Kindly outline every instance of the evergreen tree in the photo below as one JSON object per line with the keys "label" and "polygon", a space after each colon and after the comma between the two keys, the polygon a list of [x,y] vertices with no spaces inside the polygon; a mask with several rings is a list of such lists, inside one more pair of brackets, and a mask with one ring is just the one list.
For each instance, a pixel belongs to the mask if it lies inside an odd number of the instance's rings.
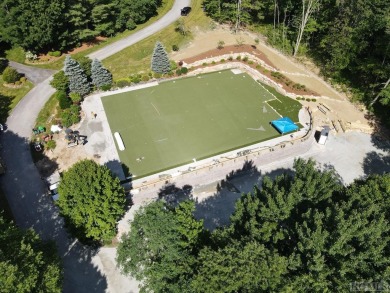
{"label": "evergreen tree", "polygon": [[71,92],[75,92],[81,94],[79,95],[84,96],[90,92],[90,85],[88,81],[88,79],[85,73],[78,62],[73,59],[68,55],[67,54],[64,64],[64,71],[66,76],[68,76],[69,80],[69,89]]}
{"label": "evergreen tree", "polygon": [[163,46],[160,42],[157,42],[155,46],[154,51],[152,56],[151,67],[152,71],[163,74],[163,73],[167,73],[171,70],[170,66],[170,62],[168,56],[168,55]]}
{"label": "evergreen tree", "polygon": [[98,88],[102,88],[104,86],[108,86],[112,84],[112,75],[107,69],[103,67],[101,63],[98,59],[94,59],[92,63],[91,72],[92,83]]}

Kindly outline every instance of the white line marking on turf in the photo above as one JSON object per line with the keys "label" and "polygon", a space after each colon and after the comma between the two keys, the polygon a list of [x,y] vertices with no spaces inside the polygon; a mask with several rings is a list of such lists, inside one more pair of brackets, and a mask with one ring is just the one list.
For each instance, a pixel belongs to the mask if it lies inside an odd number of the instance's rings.
{"label": "white line marking on turf", "polygon": [[156,107],[152,102],[151,104],[154,108],[160,117],[160,113]]}
{"label": "white line marking on turf", "polygon": [[168,140],[168,138],[164,138],[156,141],[157,142],[162,142],[163,141]]}

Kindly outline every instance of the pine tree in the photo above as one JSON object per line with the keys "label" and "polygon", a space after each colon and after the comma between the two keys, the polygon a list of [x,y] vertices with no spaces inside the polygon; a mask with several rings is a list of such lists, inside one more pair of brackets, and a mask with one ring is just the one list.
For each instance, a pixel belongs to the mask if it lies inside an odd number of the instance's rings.
{"label": "pine tree", "polygon": [[112,75],[107,69],[103,67],[101,63],[98,59],[94,59],[92,63],[91,72],[92,84],[94,84],[97,88],[101,88],[104,86],[108,86],[112,84]]}
{"label": "pine tree", "polygon": [[151,64],[151,70],[157,73],[167,73],[171,70],[170,66],[170,62],[168,56],[168,55],[163,46],[160,42],[157,42],[155,46],[153,54]]}
{"label": "pine tree", "polygon": [[66,76],[68,76],[69,80],[69,89],[71,92],[75,92],[81,94],[79,95],[84,96],[90,92],[90,85],[87,77],[83,70],[78,62],[73,59],[68,55],[67,54],[64,64],[64,71]]}

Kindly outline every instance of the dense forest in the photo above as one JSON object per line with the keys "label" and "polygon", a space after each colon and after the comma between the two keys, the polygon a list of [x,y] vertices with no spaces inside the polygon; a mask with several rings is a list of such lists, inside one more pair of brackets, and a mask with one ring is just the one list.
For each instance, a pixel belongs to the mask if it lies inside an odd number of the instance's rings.
{"label": "dense forest", "polygon": [[355,98],[364,102],[368,107],[373,107],[386,117],[386,121],[390,126],[389,112],[390,106],[390,0],[346,0],[342,1],[334,0],[266,0],[262,1],[242,0],[204,0],[203,4],[207,14],[217,21],[230,24],[237,29],[247,26],[260,27],[262,31],[266,31],[269,42],[289,54],[296,56],[303,53],[308,54],[315,60],[322,70],[323,74],[341,84],[347,85],[351,88]]}
{"label": "dense forest", "polygon": [[[122,271],[142,281],[142,292],[349,292],[353,286],[359,286],[360,282],[368,282],[367,286],[381,284],[383,288],[388,288],[390,252],[390,200],[390,175],[373,175],[363,180],[359,180],[346,187],[341,184],[333,171],[318,171],[314,162],[300,159],[295,162],[295,175],[284,174],[272,179],[265,177],[261,187],[255,186],[252,193],[243,194],[236,204],[230,224],[210,232],[204,228],[203,221],[195,218],[193,213],[197,204],[206,205],[187,200],[177,205],[162,201],[154,202],[138,211],[131,224],[131,230],[123,238],[118,248],[117,260]],[[207,207],[210,212],[219,208],[212,200]]]}
{"label": "dense forest", "polygon": [[162,0],[85,0],[81,1],[71,0],[2,0],[0,6],[0,41],[4,44],[9,44],[13,46],[20,46],[27,51],[35,53],[46,51],[62,50],[79,45],[83,41],[88,41],[98,36],[111,36],[118,32],[134,29],[137,24],[144,22],[154,15],[161,4]]}

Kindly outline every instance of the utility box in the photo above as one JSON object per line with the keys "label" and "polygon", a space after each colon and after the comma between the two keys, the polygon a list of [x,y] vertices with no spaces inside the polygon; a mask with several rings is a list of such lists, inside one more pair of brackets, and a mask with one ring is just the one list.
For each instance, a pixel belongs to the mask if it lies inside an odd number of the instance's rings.
{"label": "utility box", "polygon": [[322,145],[326,145],[325,144],[329,136],[330,128],[326,126],[325,125],[321,131],[320,135],[318,139],[318,143]]}
{"label": "utility box", "polygon": [[51,196],[54,201],[58,200],[59,195],[58,194],[58,188],[61,178],[59,172],[55,171],[52,175],[47,178],[46,179],[48,186],[48,192],[49,196]]}

